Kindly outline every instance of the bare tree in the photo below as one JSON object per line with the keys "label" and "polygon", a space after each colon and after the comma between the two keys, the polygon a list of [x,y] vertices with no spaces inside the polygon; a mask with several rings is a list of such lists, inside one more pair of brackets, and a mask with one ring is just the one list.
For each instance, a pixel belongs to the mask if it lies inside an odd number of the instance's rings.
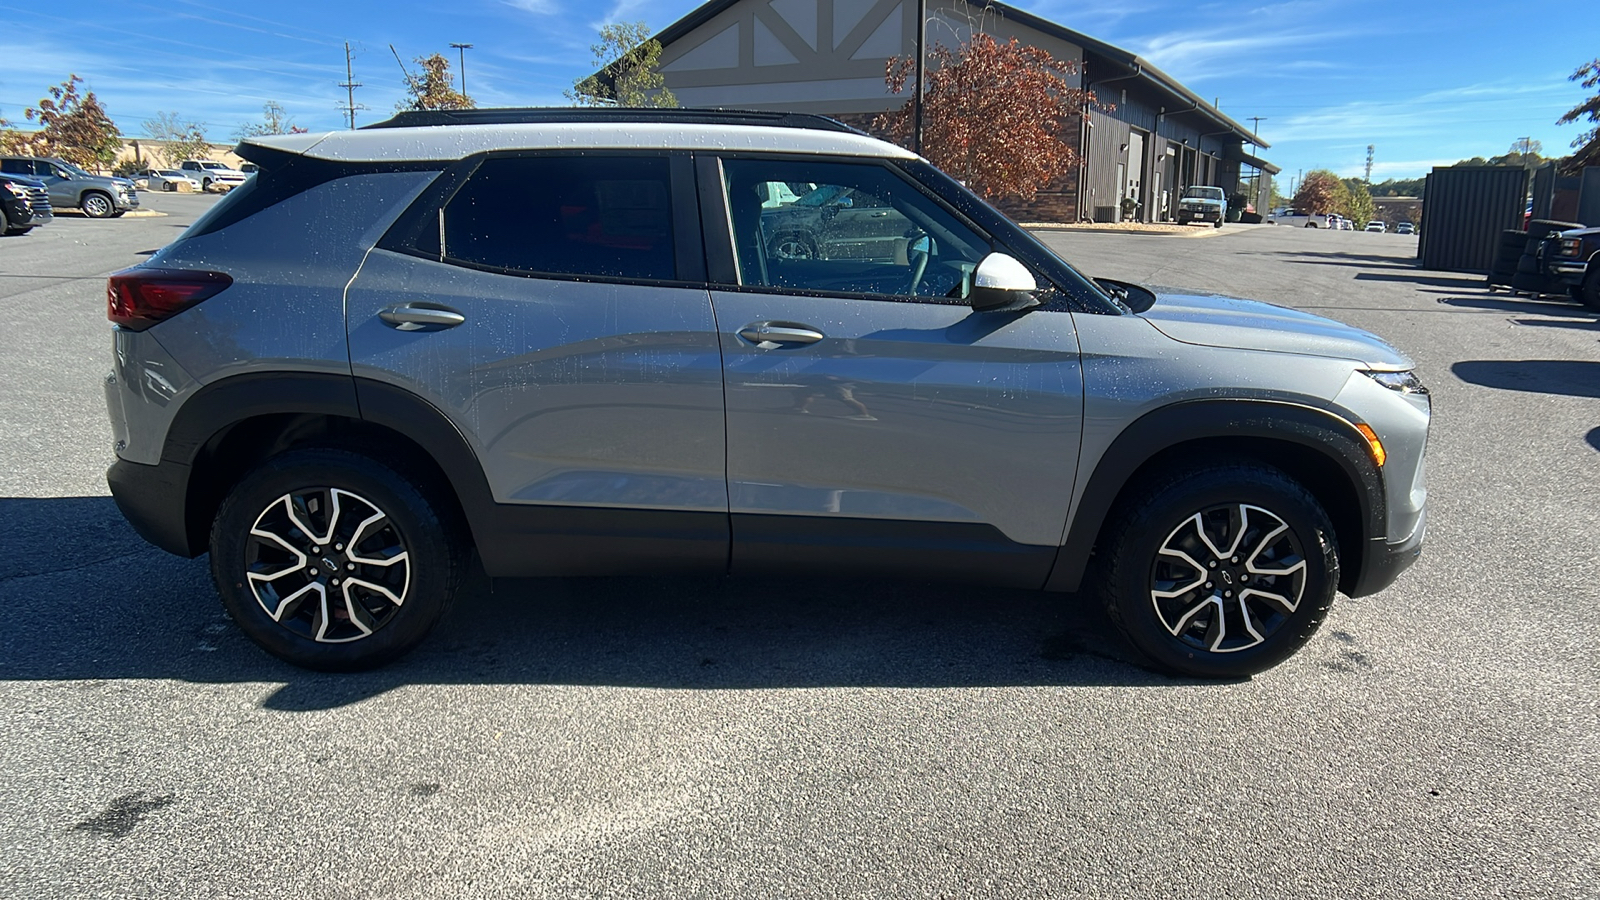
{"label": "bare tree", "polygon": [[159,153],[169,165],[175,165],[186,159],[209,157],[212,149],[201,123],[186,120],[176,111],[157,112],[155,117],[143,123],[143,130],[151,139],[163,142],[165,146]]}

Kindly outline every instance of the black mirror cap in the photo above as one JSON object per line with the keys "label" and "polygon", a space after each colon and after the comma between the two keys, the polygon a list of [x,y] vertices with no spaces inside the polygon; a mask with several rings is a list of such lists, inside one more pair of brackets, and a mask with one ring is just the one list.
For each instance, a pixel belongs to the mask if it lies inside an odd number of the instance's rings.
{"label": "black mirror cap", "polygon": [[967,300],[974,312],[1012,312],[1025,311],[1043,305],[1034,291],[1009,290],[986,287],[972,287]]}

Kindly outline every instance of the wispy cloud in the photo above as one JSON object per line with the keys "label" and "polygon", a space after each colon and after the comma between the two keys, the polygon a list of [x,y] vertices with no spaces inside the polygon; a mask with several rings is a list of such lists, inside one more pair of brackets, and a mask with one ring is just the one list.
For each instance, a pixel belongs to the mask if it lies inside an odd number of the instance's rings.
{"label": "wispy cloud", "polygon": [[524,12],[542,15],[554,12],[558,6],[555,0],[501,0],[505,5]]}

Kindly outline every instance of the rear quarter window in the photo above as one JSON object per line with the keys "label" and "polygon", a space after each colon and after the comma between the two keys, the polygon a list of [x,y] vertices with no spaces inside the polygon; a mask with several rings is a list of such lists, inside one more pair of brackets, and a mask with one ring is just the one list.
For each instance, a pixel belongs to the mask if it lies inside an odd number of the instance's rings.
{"label": "rear quarter window", "polygon": [[420,228],[413,250],[443,261],[511,272],[634,280],[671,280],[676,277],[669,167],[666,157],[489,157],[444,204],[437,229]]}

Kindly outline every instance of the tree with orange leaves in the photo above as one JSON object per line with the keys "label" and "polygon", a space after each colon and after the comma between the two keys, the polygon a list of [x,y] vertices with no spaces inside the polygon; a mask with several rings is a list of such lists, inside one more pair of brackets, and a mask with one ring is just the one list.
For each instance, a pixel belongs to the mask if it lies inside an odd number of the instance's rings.
{"label": "tree with orange leaves", "polygon": [[[1097,101],[1093,94],[1072,86],[1067,78],[1077,72],[1074,61],[1054,59],[1046,50],[1021,44],[1014,38],[1005,44],[980,31],[954,50],[940,44],[930,52],[923,98],[923,156],[985,198],[1012,197],[1027,199],[1073,170],[1079,163],[1078,152],[1061,138],[1077,132],[1085,107]],[[879,116],[873,126],[904,146],[911,140],[915,104],[909,101],[902,109]],[[914,86],[915,57],[891,57],[886,67],[886,83],[895,94]]]}

